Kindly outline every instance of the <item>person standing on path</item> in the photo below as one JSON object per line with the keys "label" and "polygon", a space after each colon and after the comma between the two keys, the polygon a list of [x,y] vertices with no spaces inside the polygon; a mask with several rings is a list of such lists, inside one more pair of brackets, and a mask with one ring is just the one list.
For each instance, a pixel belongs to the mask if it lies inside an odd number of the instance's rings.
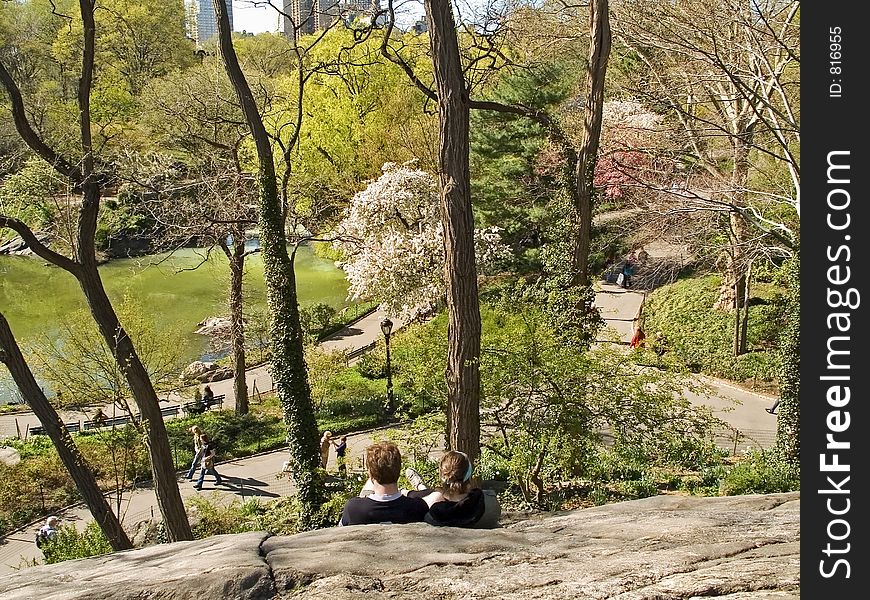
{"label": "person standing on path", "polygon": [[202,461],[204,446],[201,441],[202,431],[198,425],[194,425],[189,428],[189,431],[193,434],[194,450],[194,456],[189,469],[186,475],[186,479],[192,479],[195,471]]}
{"label": "person standing on path", "polygon": [[346,477],[346,463],[347,441],[347,435],[343,435],[340,439],[339,443],[335,445],[339,477]]}
{"label": "person standing on path", "polygon": [[324,433],[320,441],[321,468],[326,470],[327,466],[330,448],[332,444],[332,435],[331,431],[326,430]]}
{"label": "person standing on path", "polygon": [[222,478],[215,468],[216,444],[214,440],[211,440],[207,434],[202,434],[200,438],[203,448],[203,453],[200,472],[198,480],[194,488],[201,491],[206,472],[215,477],[215,485],[222,485]]}

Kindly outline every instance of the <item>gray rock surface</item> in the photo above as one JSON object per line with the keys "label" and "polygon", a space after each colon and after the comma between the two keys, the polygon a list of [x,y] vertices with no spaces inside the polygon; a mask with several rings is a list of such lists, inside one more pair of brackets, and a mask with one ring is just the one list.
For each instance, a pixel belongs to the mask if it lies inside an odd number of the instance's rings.
{"label": "gray rock surface", "polygon": [[27,569],[0,582],[0,599],[16,600],[38,597],[46,599],[195,598],[203,600],[222,598],[365,599],[484,599],[525,600],[576,599],[649,600],[716,597],[738,600],[799,599],[800,533],[799,492],[783,494],[706,498],[662,496],[561,513],[536,515],[495,530],[472,530],[432,527],[424,524],[359,526],[327,529],[290,536],[250,533],[153,547],[95,558]]}

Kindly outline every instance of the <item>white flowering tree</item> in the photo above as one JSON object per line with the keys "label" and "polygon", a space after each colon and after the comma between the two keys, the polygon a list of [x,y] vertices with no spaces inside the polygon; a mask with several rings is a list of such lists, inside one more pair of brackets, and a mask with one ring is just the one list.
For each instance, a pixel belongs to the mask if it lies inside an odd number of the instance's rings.
{"label": "white flowering tree", "polygon": [[[387,163],[383,167],[383,174],[354,196],[344,218],[336,227],[334,246],[345,258],[337,264],[345,271],[348,280],[350,299],[376,299],[386,311],[403,319],[411,319],[431,311],[442,301],[445,295],[443,226],[440,217],[438,186],[435,177],[408,164]],[[511,253],[502,242],[498,227],[475,230],[475,250],[479,273],[494,268]]]}

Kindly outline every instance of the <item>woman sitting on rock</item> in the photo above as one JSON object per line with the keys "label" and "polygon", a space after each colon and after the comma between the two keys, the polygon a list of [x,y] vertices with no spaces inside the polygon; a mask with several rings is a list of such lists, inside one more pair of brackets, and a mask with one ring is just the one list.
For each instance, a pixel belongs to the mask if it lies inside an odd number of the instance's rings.
{"label": "woman sitting on rock", "polygon": [[409,497],[422,497],[430,507],[425,519],[427,523],[438,526],[449,526],[473,528],[497,528],[501,512],[497,497],[493,491],[471,486],[473,467],[467,455],[463,452],[449,451],[441,458],[439,465],[439,475],[442,485],[435,490],[426,487],[420,474],[412,468],[406,469],[405,474],[410,483],[418,489],[406,492]]}

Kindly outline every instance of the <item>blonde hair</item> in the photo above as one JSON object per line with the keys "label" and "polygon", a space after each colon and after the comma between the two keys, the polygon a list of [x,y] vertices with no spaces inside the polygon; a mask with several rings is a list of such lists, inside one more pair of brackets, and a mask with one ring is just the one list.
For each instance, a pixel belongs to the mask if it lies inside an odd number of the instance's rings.
{"label": "blonde hair", "polygon": [[464,453],[456,451],[449,451],[442,456],[439,465],[439,476],[442,483],[441,490],[445,495],[454,494],[463,494],[467,492],[470,487],[470,482],[469,478],[471,466],[470,461]]}

